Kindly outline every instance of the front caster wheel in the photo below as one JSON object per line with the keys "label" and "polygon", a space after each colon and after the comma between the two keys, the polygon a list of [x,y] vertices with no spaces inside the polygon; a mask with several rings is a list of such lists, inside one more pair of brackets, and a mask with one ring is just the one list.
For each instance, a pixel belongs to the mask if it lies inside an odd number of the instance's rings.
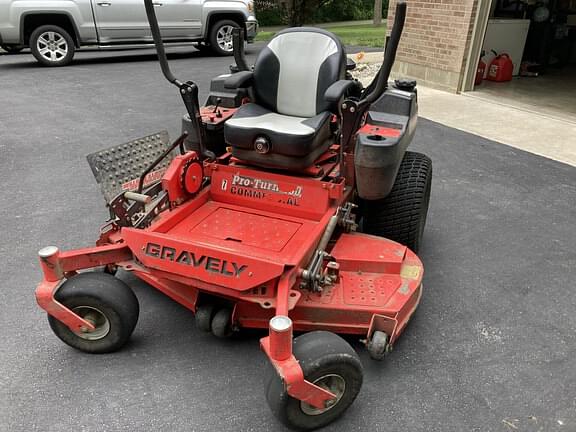
{"label": "front caster wheel", "polygon": [[138,320],[139,310],[138,300],[131,289],[123,282],[111,275],[104,273],[96,272],[92,273],[82,273],[67,280],[57,291],[55,297],[58,301],[95,326],[95,330],[84,332],[72,330],[52,316],[48,316],[49,324],[53,331],[62,341],[76,349],[89,353],[104,353],[116,351],[126,344],[132,333]]}
{"label": "front caster wheel", "polygon": [[363,379],[363,373],[360,361],[356,353],[348,343],[334,333],[322,331],[316,331],[305,334],[294,339],[293,346],[293,354],[299,361],[306,379],[311,382],[332,392],[336,397],[333,401],[329,401],[325,408],[319,409],[294,398],[288,395],[284,383],[280,378],[271,364],[266,377],[265,388],[267,401],[272,411],[279,420],[288,427],[300,430],[311,430],[323,427],[332,422],[342,415],[354,401],[361,387]]}
{"label": "front caster wheel", "polygon": [[388,335],[386,333],[379,331],[375,331],[370,339],[367,344],[367,349],[369,353],[371,358],[378,361],[383,360],[390,350],[389,339]]}

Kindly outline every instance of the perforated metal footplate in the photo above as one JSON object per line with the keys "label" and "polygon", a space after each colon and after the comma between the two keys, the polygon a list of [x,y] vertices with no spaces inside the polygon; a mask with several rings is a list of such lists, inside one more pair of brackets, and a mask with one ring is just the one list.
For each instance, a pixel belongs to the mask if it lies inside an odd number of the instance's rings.
{"label": "perforated metal footplate", "polygon": [[383,307],[398,289],[401,283],[401,279],[396,275],[386,275],[375,273],[343,272],[341,274],[342,283],[344,290],[344,302],[350,305]]}
{"label": "perforated metal footplate", "polygon": [[256,247],[277,252],[283,249],[287,242],[291,239],[301,226],[301,224],[280,219],[224,208],[219,208],[190,231],[201,238],[209,236],[224,240],[228,240],[240,243],[244,245]]}
{"label": "perforated metal footplate", "polygon": [[[122,191],[133,190],[137,189],[139,177],[149,165],[157,159],[166,149],[170,144],[168,131],[161,132],[93,153],[87,156],[87,160],[107,202],[109,202]],[[144,185],[148,185],[161,178],[166,169],[176,152],[168,156],[146,177]]]}

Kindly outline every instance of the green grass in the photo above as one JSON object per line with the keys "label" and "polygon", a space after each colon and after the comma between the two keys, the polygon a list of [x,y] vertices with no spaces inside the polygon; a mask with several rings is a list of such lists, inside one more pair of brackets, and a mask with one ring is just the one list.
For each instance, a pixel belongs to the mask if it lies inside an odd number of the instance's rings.
{"label": "green grass", "polygon": [[[353,45],[356,46],[383,48],[386,31],[386,26],[384,25],[377,27],[369,25],[332,26],[327,25],[321,27],[333,33],[340,38],[343,44],[349,46]],[[274,36],[275,32],[267,31],[263,31],[258,34],[255,41],[268,41]]]}

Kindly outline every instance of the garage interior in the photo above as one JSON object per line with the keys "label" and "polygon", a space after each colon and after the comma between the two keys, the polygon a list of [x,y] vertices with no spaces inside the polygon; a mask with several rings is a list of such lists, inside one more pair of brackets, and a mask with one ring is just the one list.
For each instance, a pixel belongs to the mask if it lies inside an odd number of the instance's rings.
{"label": "garage interior", "polygon": [[[485,65],[484,79],[480,82],[476,74],[479,67],[470,64],[464,87],[467,95],[531,111],[569,121],[576,122],[576,0],[493,0],[478,9],[479,17],[475,27],[471,59],[481,58]],[[512,80],[503,82],[492,81],[487,79],[495,54],[509,54],[514,66]]]}

